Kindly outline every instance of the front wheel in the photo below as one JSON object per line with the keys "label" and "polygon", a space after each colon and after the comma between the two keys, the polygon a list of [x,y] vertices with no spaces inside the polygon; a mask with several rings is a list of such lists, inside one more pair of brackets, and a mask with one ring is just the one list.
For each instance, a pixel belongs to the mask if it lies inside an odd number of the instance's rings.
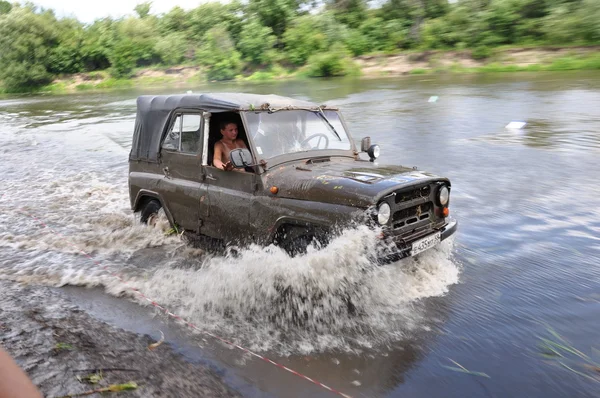
{"label": "front wheel", "polygon": [[152,199],[143,205],[141,211],[141,219],[140,219],[142,223],[147,224],[152,223],[153,219],[155,219],[159,211],[162,207],[158,200]]}

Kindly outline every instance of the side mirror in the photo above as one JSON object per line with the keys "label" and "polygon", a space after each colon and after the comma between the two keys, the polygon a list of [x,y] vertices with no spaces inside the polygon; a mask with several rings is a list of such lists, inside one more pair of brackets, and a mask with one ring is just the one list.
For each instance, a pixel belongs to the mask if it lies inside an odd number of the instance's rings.
{"label": "side mirror", "polygon": [[248,166],[253,166],[253,160],[251,152],[248,149],[242,148],[239,149],[235,149],[230,152],[230,160],[232,164],[233,164],[235,168],[242,168]]}
{"label": "side mirror", "polygon": [[361,141],[361,152],[367,152],[369,148],[371,145],[371,141],[370,137],[364,137]]}

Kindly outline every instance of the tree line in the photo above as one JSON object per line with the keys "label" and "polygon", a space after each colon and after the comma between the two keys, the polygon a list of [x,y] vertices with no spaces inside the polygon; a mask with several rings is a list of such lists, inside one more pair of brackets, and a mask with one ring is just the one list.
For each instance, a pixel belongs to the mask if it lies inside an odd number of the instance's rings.
{"label": "tree line", "polygon": [[73,18],[57,18],[52,10],[40,8],[30,3],[20,4],[0,0],[0,79],[6,90],[18,91],[46,85],[59,75],[108,69],[113,77],[129,78],[137,66],[189,64],[203,66],[209,80],[225,80],[254,71],[268,71],[279,68],[305,68],[310,76],[331,76],[349,74],[352,69],[351,57],[376,52],[395,52],[405,50],[450,49],[472,49],[475,56],[486,57],[490,49],[502,45],[593,44],[600,43],[600,0],[414,0],[323,0],[256,0],[204,3],[191,10],[175,7],[165,14],[152,15],[150,2],[137,4],[134,15],[116,19],[104,18],[87,25]]}

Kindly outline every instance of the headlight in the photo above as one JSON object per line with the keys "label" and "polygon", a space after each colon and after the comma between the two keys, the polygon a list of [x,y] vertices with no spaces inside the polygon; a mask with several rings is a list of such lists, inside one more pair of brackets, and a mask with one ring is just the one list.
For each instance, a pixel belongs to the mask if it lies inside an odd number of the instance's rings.
{"label": "headlight", "polygon": [[378,158],[380,154],[380,148],[378,145],[374,144],[375,145],[371,145],[368,149],[367,152],[369,156],[372,161]]}
{"label": "headlight", "polygon": [[378,208],[377,220],[380,225],[383,225],[387,224],[390,218],[391,214],[391,210],[390,206],[386,203],[382,203]]}
{"label": "headlight", "polygon": [[449,200],[449,192],[448,188],[445,185],[441,187],[440,188],[438,192],[438,198],[440,205],[445,206],[448,204]]}

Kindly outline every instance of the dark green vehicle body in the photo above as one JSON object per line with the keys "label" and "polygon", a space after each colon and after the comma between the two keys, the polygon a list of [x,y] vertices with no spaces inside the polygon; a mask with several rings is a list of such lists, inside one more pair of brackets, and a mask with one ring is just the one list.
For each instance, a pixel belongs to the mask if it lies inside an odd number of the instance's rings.
{"label": "dark green vehicle body", "polygon": [[[283,97],[245,94],[220,93],[138,97],[138,112],[130,157],[129,184],[131,206],[134,211],[141,211],[152,201],[159,202],[171,223],[193,234],[219,239],[228,244],[244,245],[249,243],[270,244],[306,237],[324,242],[337,231],[356,222],[377,226],[377,209],[385,201],[391,208],[390,220],[382,226],[382,240],[393,243],[395,256],[402,257],[411,254],[411,244],[417,240],[438,233],[440,241],[451,235],[456,230],[456,222],[444,217],[444,207],[438,201],[439,190],[444,186],[450,191],[450,183],[448,179],[401,166],[379,166],[374,162],[362,159],[337,109]],[[244,171],[225,171],[212,166],[212,148],[220,136],[218,123],[224,120],[237,122],[241,136],[251,153],[254,163]],[[301,145],[293,152],[268,156],[257,142],[267,136],[267,146],[276,141],[261,129],[276,114],[280,119],[292,115],[294,123],[276,125],[304,131],[303,139],[293,145]],[[310,135],[309,126],[318,126],[324,133]],[[318,146],[307,150],[307,143],[319,139]],[[280,128],[277,137],[284,137],[288,133]],[[186,129],[186,120],[194,122]],[[317,148],[326,140],[323,148]]]}

